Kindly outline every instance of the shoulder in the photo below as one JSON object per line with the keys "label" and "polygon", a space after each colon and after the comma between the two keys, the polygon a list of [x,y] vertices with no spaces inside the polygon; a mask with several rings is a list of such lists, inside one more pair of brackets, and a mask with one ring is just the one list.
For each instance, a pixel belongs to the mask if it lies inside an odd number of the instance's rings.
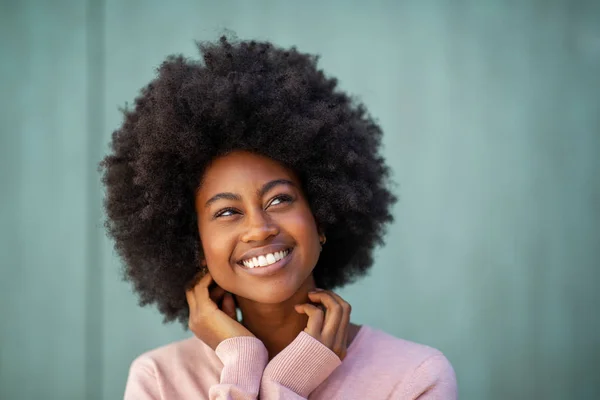
{"label": "shoulder", "polygon": [[430,346],[399,338],[377,329],[363,325],[351,346],[356,346],[368,351],[373,354],[381,357],[386,360],[395,361],[401,364],[412,366],[418,364],[431,357],[436,357],[443,356],[443,353],[437,349]]}
{"label": "shoulder", "polygon": [[178,388],[172,384],[177,381],[181,388],[196,384],[199,375],[205,380],[217,379],[222,365],[212,350],[206,344],[194,337],[180,341],[174,342],[146,352],[135,358],[131,364],[127,381],[126,398],[137,398],[139,393],[151,393],[158,398],[163,398],[165,393],[177,398]]}
{"label": "shoulder", "polygon": [[152,369],[164,374],[174,370],[180,371],[193,366],[193,368],[206,368],[215,371],[223,366],[213,350],[207,345],[196,337],[193,336],[186,339],[170,343],[165,345],[148,351],[138,356],[131,364],[131,371],[139,368],[147,370]]}
{"label": "shoulder", "polygon": [[403,396],[416,396],[426,393],[443,393],[443,399],[456,399],[456,378],[454,370],[449,360],[441,351],[433,347],[396,337],[384,332],[364,325],[351,346],[355,345],[361,359],[370,358],[373,364],[381,367],[382,371],[394,371],[394,391]]}
{"label": "shoulder", "polygon": [[146,367],[150,365],[160,365],[167,362],[171,363],[175,360],[185,361],[187,359],[201,357],[206,353],[205,349],[206,345],[195,337],[190,337],[190,338],[170,343],[145,352],[137,357],[132,363],[132,367]]}

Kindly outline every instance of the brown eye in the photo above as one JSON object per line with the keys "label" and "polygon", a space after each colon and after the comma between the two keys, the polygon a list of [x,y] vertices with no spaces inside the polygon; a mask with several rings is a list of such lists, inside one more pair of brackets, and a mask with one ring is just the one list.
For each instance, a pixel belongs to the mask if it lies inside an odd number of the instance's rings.
{"label": "brown eye", "polygon": [[293,201],[293,198],[290,196],[286,194],[281,194],[283,195],[279,195],[272,199],[273,200],[269,203],[269,207],[274,205],[278,205],[282,203],[289,203]]}
{"label": "brown eye", "polygon": [[226,217],[234,215],[238,211],[232,208],[225,208],[227,209],[219,210],[213,217],[213,218]]}

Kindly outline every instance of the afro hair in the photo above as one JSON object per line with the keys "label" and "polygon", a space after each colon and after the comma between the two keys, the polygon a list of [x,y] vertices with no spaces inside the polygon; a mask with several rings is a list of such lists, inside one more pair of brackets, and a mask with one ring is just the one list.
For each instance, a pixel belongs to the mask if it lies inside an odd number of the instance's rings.
{"label": "afro hair", "polygon": [[105,193],[106,228],[124,265],[124,278],[133,283],[141,305],[156,304],[166,322],[177,320],[186,325],[189,311],[184,289],[199,271],[202,248],[197,226],[194,198],[206,167],[215,158],[235,150],[244,150],[270,157],[297,173],[319,229],[327,235],[327,240],[313,273],[317,286],[326,289],[340,287],[364,275],[373,264],[372,251],[376,245],[382,245],[386,224],[393,220],[390,210],[396,199],[389,189],[390,171],[380,153],[382,131],[359,102],[337,89],[337,79],[326,76],[317,66],[318,56],[302,53],[295,48],[282,49],[268,42],[239,41],[221,37],[219,41],[198,43],[201,61],[193,61],[180,56],[169,56],[157,70],[157,77],[142,89],[133,106],[123,110],[124,122],[112,135],[110,150],[100,164]]}

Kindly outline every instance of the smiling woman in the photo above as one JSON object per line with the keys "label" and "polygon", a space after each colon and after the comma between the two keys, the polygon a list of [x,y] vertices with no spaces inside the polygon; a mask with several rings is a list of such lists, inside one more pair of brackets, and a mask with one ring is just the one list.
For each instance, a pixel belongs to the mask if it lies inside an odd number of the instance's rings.
{"label": "smiling woman", "polygon": [[337,89],[337,81],[317,69],[317,57],[259,42],[232,42],[223,37],[218,43],[200,43],[202,62],[192,62],[180,56],[169,57],[158,70],[158,77],[143,89],[132,110],[126,110],[124,124],[112,135],[112,150],[102,162],[108,230],[125,265],[125,273],[139,295],[141,305],[155,303],[167,322],[177,319],[195,333],[193,337],[143,354],[132,363],[125,395],[126,399],[305,399],[456,398],[456,380],[450,363],[439,350],[393,337],[372,328],[350,322],[351,306],[332,290],[362,277],[373,264],[372,250],[381,243],[395,197],[388,189],[388,168],[380,154],[381,129],[368,115],[364,106]]}
{"label": "smiling woman", "polygon": [[[247,302],[262,304],[278,304],[293,298],[296,293],[307,292],[315,287],[312,271],[318,260],[324,235],[319,233],[307,200],[301,190],[301,184],[292,172],[274,160],[251,153],[238,151],[219,158],[205,170],[203,182],[196,194],[196,208],[199,234],[202,239],[204,258],[210,273],[223,289],[238,296],[238,303],[243,312]],[[299,304],[302,299],[298,298],[295,304]]]}

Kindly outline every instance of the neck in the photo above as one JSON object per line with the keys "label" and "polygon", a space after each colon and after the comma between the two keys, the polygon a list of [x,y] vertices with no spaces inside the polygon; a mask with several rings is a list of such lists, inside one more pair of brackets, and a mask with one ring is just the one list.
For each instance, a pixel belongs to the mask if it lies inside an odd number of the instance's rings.
{"label": "neck", "polygon": [[281,303],[273,304],[268,304],[258,303],[242,297],[237,297],[237,302],[242,314],[242,324],[256,336],[267,348],[270,360],[292,342],[298,335],[302,331],[306,328],[308,317],[295,311],[294,305],[309,302],[308,296],[308,292],[316,287],[311,275],[303,284],[293,296]]}

